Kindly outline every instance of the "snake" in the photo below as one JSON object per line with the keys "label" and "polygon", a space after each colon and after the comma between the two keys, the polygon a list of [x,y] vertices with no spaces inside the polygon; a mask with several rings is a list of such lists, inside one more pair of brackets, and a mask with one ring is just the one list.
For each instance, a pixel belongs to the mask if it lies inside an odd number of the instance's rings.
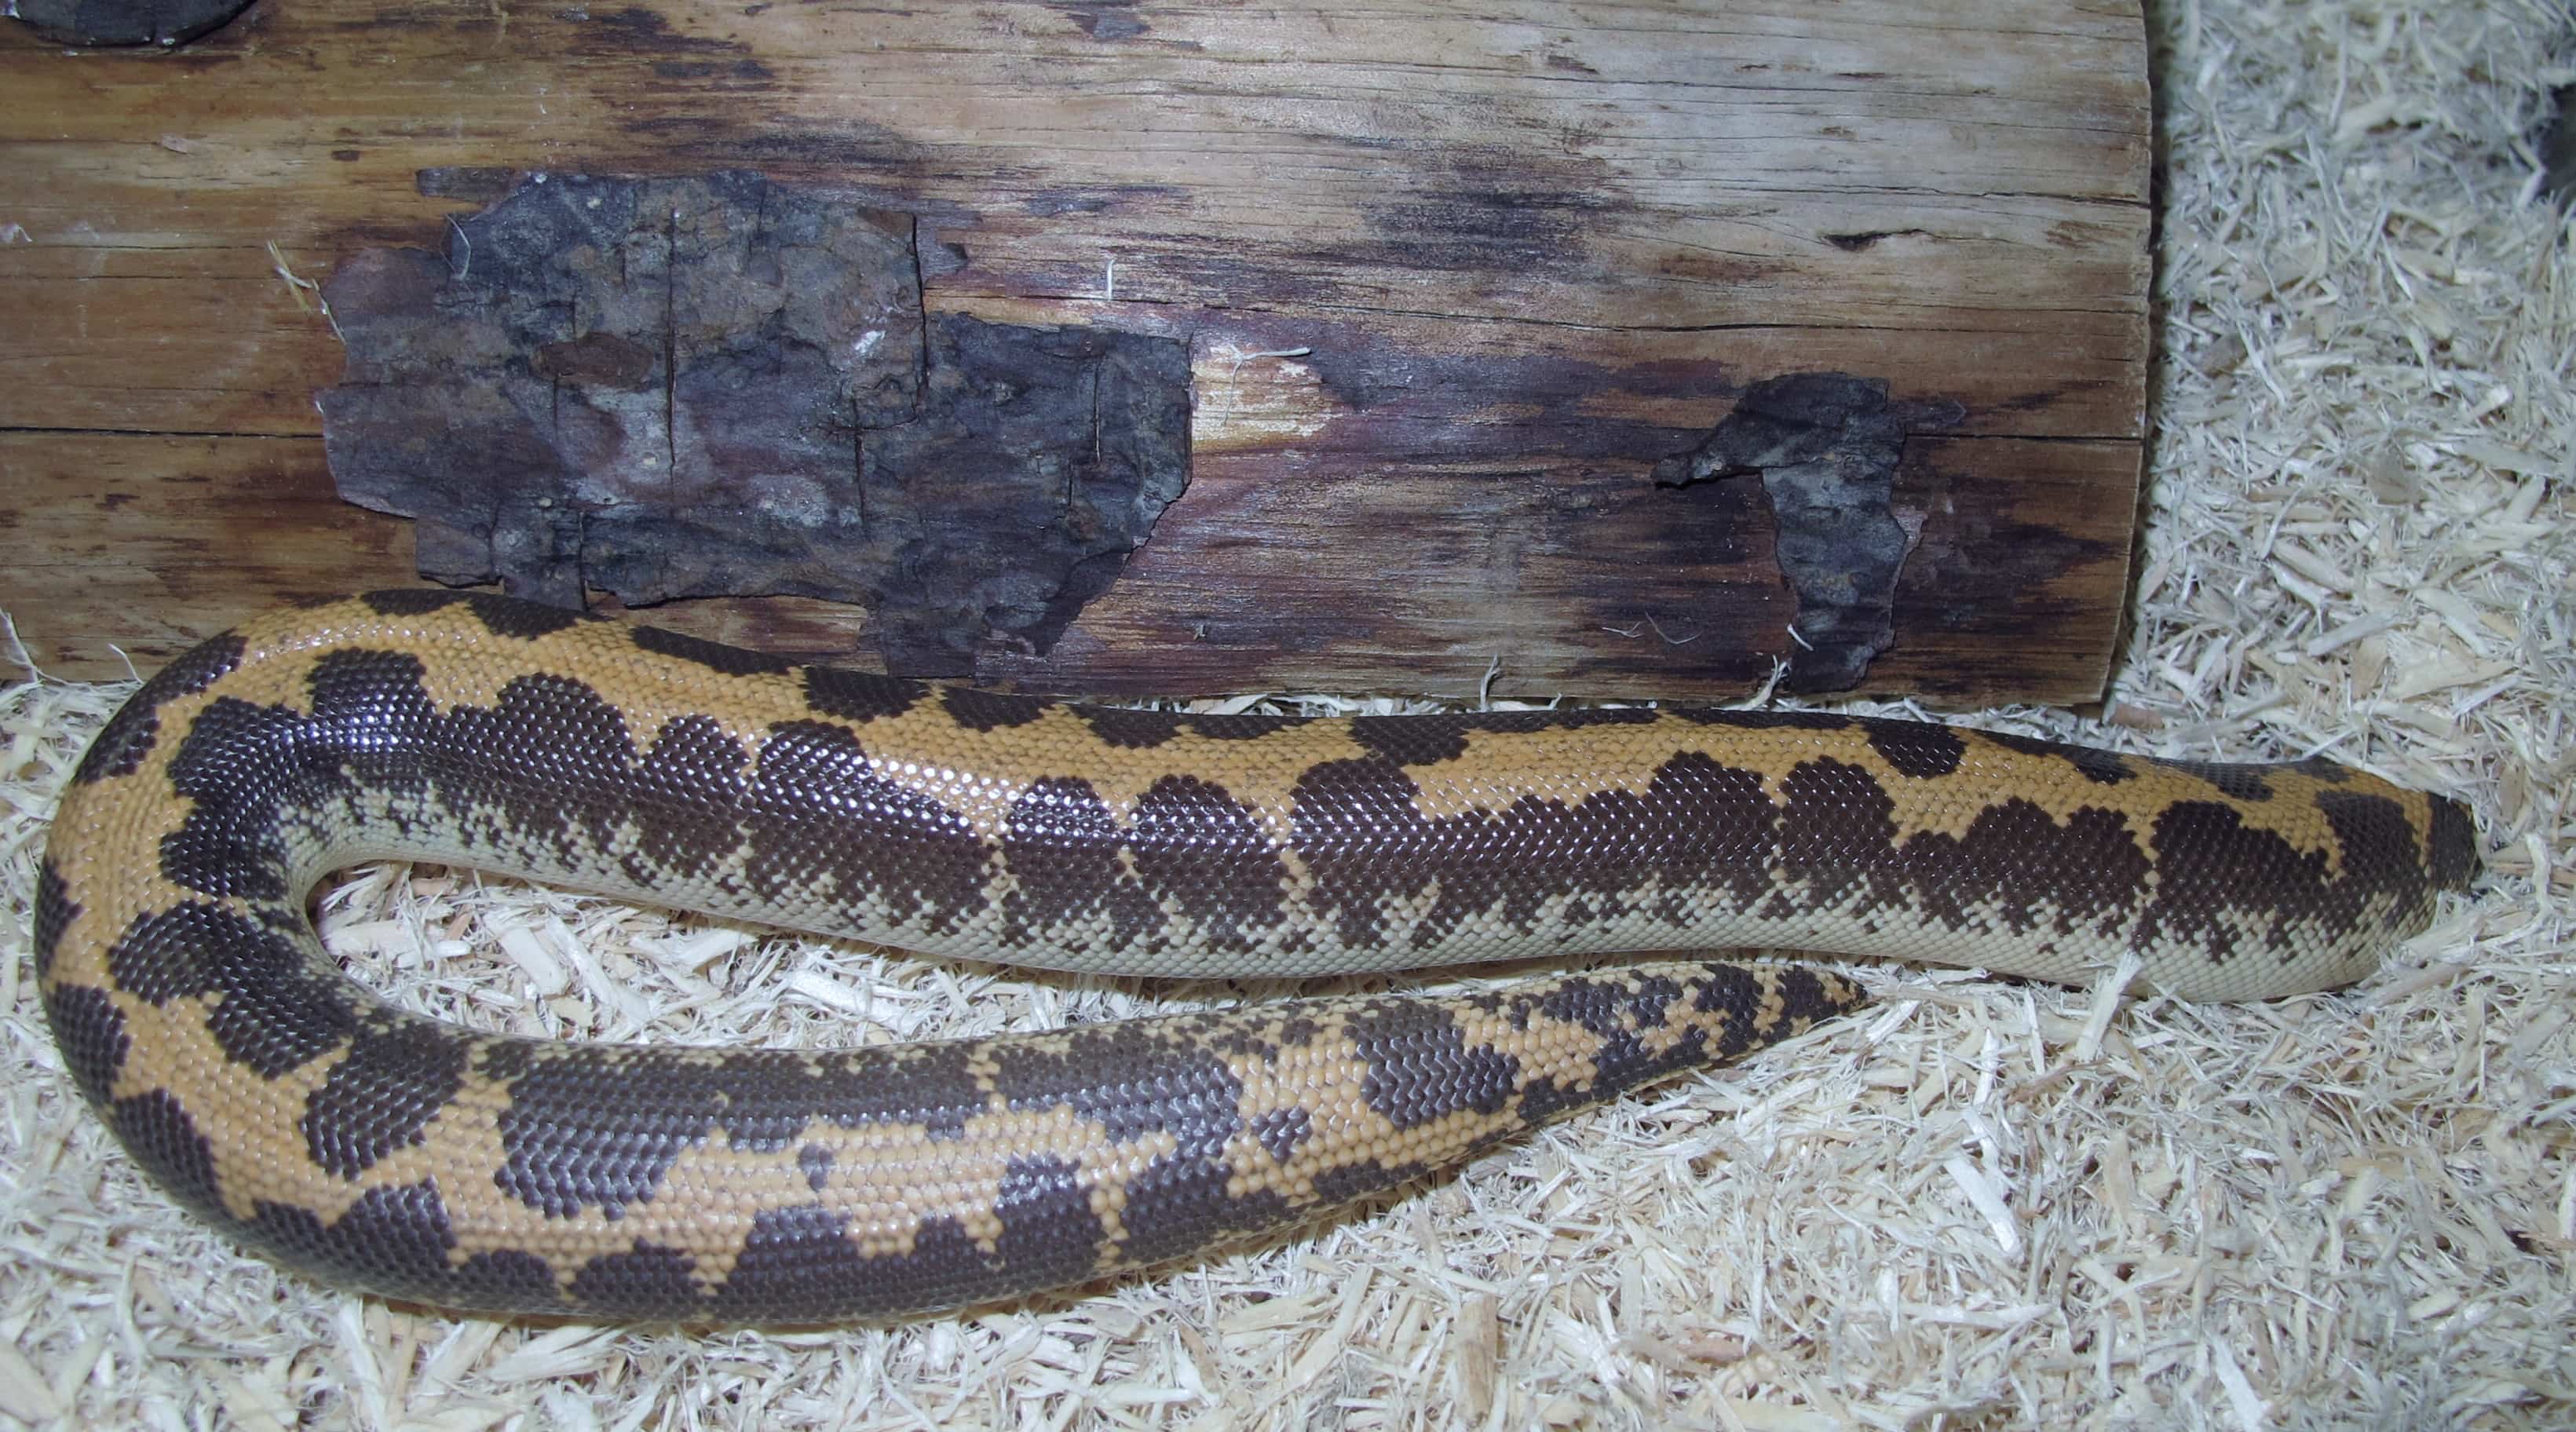
{"label": "snake", "polygon": [[[893,1317],[1022,1298],[1280,1235],[1461,1163],[1533,1128],[1673,1073],[1735,1061],[1864,1004],[1851,972],[1725,954],[1751,947],[1929,962],[2078,985],[2119,969],[2178,999],[2268,999],[2352,983],[2479,868],[2476,829],[2462,806],[2321,758],[2257,765],[2161,760],[1952,725],[1785,710],[1618,706],[1316,717],[1117,708],[813,666],[658,629],[487,594],[421,589],[309,602],[253,619],[172,659],[104,723],[61,796],[32,898],[36,982],[67,1074],[143,1172],[177,1202],[255,1251],[330,1284],[462,1311],[704,1323],[796,1324]],[[1153,976],[1274,979],[1549,956],[1554,972],[1451,993],[1367,993],[1272,1001],[990,1037],[817,1049],[560,1042],[476,1032],[404,1009],[351,979],[317,935],[306,904],[329,872],[391,857],[448,863],[700,912],[967,959]]]}

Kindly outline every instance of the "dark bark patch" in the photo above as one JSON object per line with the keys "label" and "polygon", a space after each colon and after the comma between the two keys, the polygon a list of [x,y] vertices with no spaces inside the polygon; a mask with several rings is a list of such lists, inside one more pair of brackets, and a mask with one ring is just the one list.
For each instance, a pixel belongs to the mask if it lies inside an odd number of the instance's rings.
{"label": "dark bark patch", "polygon": [[223,26],[249,6],[250,0],[128,0],[124,3],[104,3],[100,0],[13,0],[7,13],[28,26],[48,43],[86,48],[113,48],[147,46],[165,49],[181,45]]}
{"label": "dark bark patch", "polygon": [[1956,404],[1893,404],[1885,381],[1836,372],[1786,374],[1753,384],[1695,451],[1666,458],[1654,470],[1659,485],[1675,486],[1757,472],[1777,523],[1776,558],[1782,577],[1799,599],[1786,685],[1792,691],[1844,690],[1858,685],[1872,660],[1894,642],[1893,613],[1897,584],[1911,540],[1891,509],[1895,478],[1909,430],[1953,427],[1966,415]]}
{"label": "dark bark patch", "polygon": [[[418,519],[421,572],[457,585],[501,580],[511,592],[574,608],[595,587],[638,607],[687,597],[786,594],[865,603],[890,672],[912,676],[969,676],[987,644],[1046,653],[1083,606],[1106,589],[1189,479],[1189,355],[1178,340],[1102,329],[1006,325],[925,311],[920,282],[952,253],[917,237],[915,214],[857,206],[847,193],[737,169],[675,177],[527,176],[449,227],[450,255],[372,248],[343,263],[324,287],[348,347],[343,382],[322,395],[327,456],[344,499]],[[916,146],[886,130],[847,126],[729,145],[735,164],[776,156],[828,171],[923,160]],[[706,95],[768,90],[776,80],[734,43],[645,32],[629,25],[665,79]],[[646,115],[624,126],[665,154],[703,138],[704,124]],[[616,41],[617,27],[594,17],[582,34]]]}

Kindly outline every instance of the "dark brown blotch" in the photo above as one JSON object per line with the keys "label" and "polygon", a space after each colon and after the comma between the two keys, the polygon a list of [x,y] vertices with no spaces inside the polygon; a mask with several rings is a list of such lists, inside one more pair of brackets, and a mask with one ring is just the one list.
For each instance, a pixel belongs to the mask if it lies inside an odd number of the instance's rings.
{"label": "dark brown blotch", "polygon": [[820,1144],[808,1143],[798,1150],[798,1167],[810,1190],[819,1194],[827,1188],[836,1160],[830,1148]]}
{"label": "dark brown blotch", "polygon": [[995,1257],[1001,1274],[1014,1287],[1035,1288],[1058,1286],[1079,1280],[1096,1266],[1108,1233],[1080,1179],[1080,1166],[1075,1160],[1033,1154],[1009,1161],[999,1182],[993,1210],[1002,1227],[996,1239]]}
{"label": "dark brown blotch", "polygon": [[1781,782],[1782,809],[1778,830],[1783,873],[1809,885],[1805,904],[1828,908],[1837,906],[1858,887],[1866,886],[1871,903],[1884,903],[1899,896],[1894,800],[1866,768],[1829,758],[1817,758],[1797,764]]}
{"label": "dark brown blotch", "polygon": [[942,703],[949,716],[961,726],[978,733],[1026,725],[1039,719],[1052,703],[1040,698],[1012,693],[993,692],[965,686],[948,686],[940,689]]}
{"label": "dark brown blotch", "polygon": [[1303,1106],[1293,1106],[1265,1112],[1252,1122],[1251,1133],[1275,1161],[1285,1165],[1313,1133],[1313,1118]]}
{"label": "dark brown blotch", "polygon": [[170,1090],[157,1090],[111,1102],[106,1108],[107,1121],[126,1151],[163,1190],[190,1210],[221,1226],[232,1222],[223,1209],[212,1152],[181,1099]]}
{"label": "dark brown blotch", "polygon": [[543,1257],[523,1251],[504,1249],[473,1254],[456,1267],[448,1287],[453,1291],[442,1298],[460,1307],[502,1311],[542,1313],[562,1311],[566,1300],[553,1268]]}
{"label": "dark brown blotch", "polygon": [[[1774,971],[1781,1018],[1793,1026],[1809,1027],[1863,1008],[1868,1002],[1867,994],[1855,981],[1802,966],[1789,966]],[[1748,1012],[1744,1021],[1749,1024],[1753,1018]]]}
{"label": "dark brown blotch", "polygon": [[2319,793],[2316,804],[2336,836],[2343,870],[2330,876],[2325,852],[2302,852],[2274,832],[2247,827],[2233,806],[2218,802],[2176,802],[2158,817],[2154,830],[2159,885],[2137,926],[2141,945],[2162,937],[2197,944],[2215,965],[2237,957],[2240,924],[2262,927],[2257,939],[2287,957],[2312,945],[2318,931],[2352,928],[2374,901],[2388,901],[2400,915],[2420,912],[2429,898],[2428,873],[2413,830],[2398,802],[2385,796],[2331,789]]}
{"label": "dark brown blotch", "polygon": [[631,638],[637,648],[646,652],[683,660],[727,676],[771,675],[784,674],[797,668],[791,659],[650,626],[630,627]]}
{"label": "dark brown blotch", "polygon": [[493,1182],[506,1194],[553,1217],[571,1217],[593,1207],[612,1219],[658,1192],[664,1175],[682,1151],[704,1140],[713,1127],[721,1095],[708,1081],[668,1067],[641,1068],[613,1053],[579,1047],[541,1058],[509,1086],[510,1101],[497,1120],[505,1159]]}
{"label": "dark brown blotch", "polygon": [[418,1145],[425,1129],[462,1086],[471,1042],[454,1031],[429,1021],[386,1015],[369,1020],[354,1034],[348,1056],[333,1068],[309,1099],[299,1127],[314,1163],[344,1178],[354,1178],[397,1149]]}
{"label": "dark brown blotch", "polygon": [[1278,922],[1288,871],[1258,815],[1221,786],[1189,776],[1173,775],[1156,780],[1137,800],[1125,841],[1144,897],[1158,907],[1168,903],[1199,924],[1199,942],[1215,951],[1240,952],[1255,948],[1261,931]]}
{"label": "dark brown blotch", "polygon": [[1504,919],[1531,931],[1551,896],[1579,897],[1596,919],[1628,914],[1628,894],[1657,875],[1666,883],[1717,886],[1747,906],[1767,891],[1773,834],[1780,818],[1757,772],[1729,767],[1700,752],[1681,752],[1658,768],[1644,792],[1605,790],[1572,802],[1526,796],[1500,812],[1472,811],[1433,819],[1419,815],[1413,778],[1387,758],[1324,762],[1306,772],[1292,792],[1292,843],[1316,878],[1315,905],[1334,919],[1343,942],[1359,947],[1387,939],[1385,906],[1437,883],[1438,899],[1411,936],[1416,948],[1444,939],[1467,917],[1499,907]]}
{"label": "dark brown blotch", "polygon": [[73,784],[85,784],[133,773],[154,747],[159,731],[159,708],[168,702],[202,692],[238,666],[245,647],[242,637],[229,632],[210,638],[177,657],[127,699],[105,724],[74,771]]}
{"label": "dark brown blotch", "polygon": [[334,1279],[387,1296],[428,1299],[452,1295],[456,1279],[448,1258],[455,1245],[449,1213],[433,1180],[409,1185],[369,1189],[331,1223],[324,1223],[311,1209],[260,1200],[251,1218],[238,1226],[247,1238],[301,1268],[323,1271]]}
{"label": "dark brown blotch", "polygon": [[2465,804],[2439,795],[2429,799],[2426,863],[2434,889],[2465,889],[2478,873],[2481,863],[2476,827]]}
{"label": "dark brown blotch", "polygon": [[1156,710],[1077,705],[1071,709],[1090,729],[1095,737],[1108,746],[1121,749],[1155,749],[1174,739],[1183,727],[1184,713]]}
{"label": "dark brown blotch", "polygon": [[711,1311],[732,1322],[811,1322],[849,1315],[853,1304],[870,1302],[870,1291],[883,1289],[884,1270],[873,1266],[848,1236],[846,1215],[815,1205],[768,1209],[757,1214],[725,1284],[717,1292]]}
{"label": "dark brown blotch", "polygon": [[[440,802],[469,829],[479,807],[495,808],[510,829],[527,840],[552,846],[567,866],[579,860],[586,849],[603,848],[632,817],[636,753],[622,710],[587,682],[550,672],[515,677],[503,684],[492,707],[459,707],[430,735],[456,765],[439,771]],[[682,813],[660,812],[665,819],[690,819]]]}
{"label": "dark brown blotch", "polygon": [[2112,936],[2147,899],[2150,864],[2124,814],[2099,807],[2080,807],[2062,824],[2036,803],[2016,797],[1995,801],[1980,811],[1961,837],[1923,831],[1904,840],[1903,867],[1926,915],[1957,931],[1983,919],[2019,936],[2041,928],[2043,912],[2054,905],[2054,932]]}
{"label": "dark brown blotch", "polygon": [[1989,743],[2023,755],[2064,760],[2082,777],[2097,784],[2114,785],[2134,778],[2139,774],[2127,756],[2106,750],[1999,731],[1981,731],[1976,734]]}
{"label": "dark brown blotch", "polygon": [[2259,763],[2213,762],[2149,757],[2149,764],[2196,778],[2213,787],[2226,796],[2251,803],[2267,802],[2273,798],[2274,792],[2269,780],[2273,767]]}
{"label": "dark brown blotch", "polygon": [[1277,731],[1302,725],[1314,718],[1258,713],[1196,713],[1094,706],[1069,707],[1104,744],[1123,749],[1154,749],[1186,733],[1214,741],[1253,741]]}
{"label": "dark brown blotch", "polygon": [[1255,713],[1209,713],[1189,715],[1183,718],[1184,729],[1203,738],[1222,741],[1241,741],[1256,740],[1278,731],[1304,726],[1315,718],[1294,715]]}
{"label": "dark brown blotch", "polygon": [[1414,1000],[1373,1000],[1346,1015],[1344,1030],[1368,1065],[1361,1092],[1368,1105],[1400,1130],[1414,1128],[1466,1110],[1492,1116],[1507,1105],[1520,1072],[1519,1060],[1482,1044],[1470,1045],[1455,1020],[1441,1006]]}
{"label": "dark brown blotch", "polygon": [[1105,915],[1111,925],[1108,939],[1120,948],[1134,946],[1164,923],[1164,914],[1118,859],[1127,837],[1111,810],[1088,782],[1067,776],[1036,781],[1015,799],[1005,819],[1000,848],[1016,887],[1004,897],[1005,939],[1015,945],[1033,944],[1041,933]]}
{"label": "dark brown blotch", "polygon": [[69,898],[67,884],[49,854],[39,861],[32,915],[32,953],[34,970],[40,981],[48,978],[63,934],[81,911],[81,906]]}
{"label": "dark brown blotch", "polygon": [[1184,1153],[1220,1159],[1224,1143],[1242,1128],[1238,1105],[1242,1086],[1221,1057],[1200,1044],[1149,1022],[1127,1022],[1078,1028],[1053,1045],[1034,1047],[998,1043],[989,1049],[995,1087],[1011,1109],[1023,1111],[1070,1110],[1083,1119],[1099,1123],[1110,1141],[1128,1144],[1149,1133],[1170,1133]]}
{"label": "dark brown blotch", "polygon": [[861,723],[898,716],[911,709],[929,689],[918,681],[811,665],[802,672],[807,707],[821,715]]}
{"label": "dark brown blotch", "polygon": [[700,1311],[702,1298],[692,1276],[696,1263],[686,1252],[638,1239],[629,1251],[595,1256],[574,1273],[567,1291],[577,1306],[600,1315],[639,1319],[685,1319]]}
{"label": "dark brown blotch", "polygon": [[431,588],[378,590],[361,594],[359,601],[375,614],[390,617],[415,617],[429,614],[464,602],[469,594],[459,591]]}
{"label": "dark brown blotch", "polygon": [[1121,1218],[1126,1234],[1121,1246],[1122,1261],[1132,1265],[1146,1265],[1197,1252],[1217,1243],[1286,1226],[1299,1216],[1282,1195],[1270,1190],[1238,1197],[1228,1190],[1235,1172],[1225,1158],[1183,1151],[1155,1157],[1128,1182]]}
{"label": "dark brown blotch", "polygon": [[1914,779],[1933,779],[1955,774],[1966,751],[1965,741],[1951,729],[1931,723],[1872,720],[1864,723],[1866,738],[1878,755],[1900,774]]}
{"label": "dark brown blotch", "polygon": [[77,1087],[92,1104],[105,1106],[130,1045],[123,1015],[106,992],[90,987],[66,985],[47,990],[42,997],[49,1025],[67,1072]]}
{"label": "dark brown blotch", "polygon": [[769,1152],[794,1145],[819,1120],[850,1128],[881,1124],[923,1128],[934,1138],[953,1138],[989,1103],[970,1066],[972,1046],[952,1043],[852,1051],[827,1060],[805,1060],[780,1051],[748,1050],[711,1063],[648,1051],[580,1048],[540,1051],[508,1083],[510,1102],[497,1120],[505,1157],[495,1185],[528,1205],[559,1217],[595,1207],[611,1218],[658,1195],[663,1178],[679,1155],[721,1128],[734,1147]]}
{"label": "dark brown blotch", "polygon": [[464,603],[489,632],[500,638],[534,641],[591,620],[603,620],[579,610],[558,607],[542,603],[478,592],[466,594]]}
{"label": "dark brown blotch", "polygon": [[204,1023],[227,1057],[266,1078],[279,1077],[346,1043],[358,1026],[345,980],[308,962],[302,944],[285,933],[226,907],[191,901],[138,917],[108,951],[108,969],[120,990],[160,1007],[175,998],[217,995]]}
{"label": "dark brown blotch", "polygon": [[1648,1049],[1641,1031],[1663,1025],[1669,1006],[1688,992],[1678,983],[1664,979],[1635,980],[1614,976],[1603,978],[1568,977],[1542,993],[1535,1003],[1553,1019],[1583,1028],[1601,1041],[1591,1056],[1589,1076],[1580,1080],[1534,1079],[1521,1091],[1520,1113],[1532,1122],[1550,1119],[1572,1108],[1606,1101],[1628,1089],[1671,1072],[1716,1062],[1705,1048],[1705,1030],[1689,1026],[1659,1052]]}
{"label": "dark brown blotch", "polygon": [[896,921],[918,921],[930,934],[941,934],[982,912],[989,854],[981,836],[962,816],[942,803],[880,777],[858,738],[842,727],[822,722],[789,722],[773,727],[760,750],[741,828],[751,844],[745,874],[755,891],[772,895],[829,879],[849,907],[871,894],[882,897]]}
{"label": "dark brown blotch", "polygon": [[389,617],[418,617],[459,605],[466,606],[488,632],[506,638],[531,640],[558,632],[587,620],[602,620],[583,612],[488,593],[433,589],[396,589],[363,593],[359,600],[376,614]]}
{"label": "dark brown blotch", "polygon": [[632,799],[632,816],[638,828],[637,853],[651,865],[636,873],[640,884],[651,887],[667,872],[707,869],[740,844],[741,826],[735,814],[748,787],[750,758],[746,750],[711,716],[687,715],[666,723],[643,758],[631,770],[601,769],[603,783]]}
{"label": "dark brown blotch", "polygon": [[1318,1171],[1313,1178],[1317,1206],[1324,1208],[1335,1208],[1378,1194],[1425,1176],[1431,1170],[1419,1161],[1408,1161],[1391,1165],[1360,1158],[1350,1163]]}
{"label": "dark brown blotch", "polygon": [[1349,729],[1354,741],[1366,750],[1402,766],[1427,766],[1456,759],[1465,753],[1469,736],[1477,733],[1520,734],[1608,725],[1646,725],[1659,719],[1655,709],[1638,707],[1570,707],[1544,710],[1442,713],[1351,717]]}
{"label": "dark brown blotch", "polygon": [[219,697],[198,714],[170,762],[169,773],[175,793],[190,804],[178,828],[163,836],[158,850],[163,877],[173,884],[211,896],[273,901],[288,898],[288,851],[278,817],[290,803],[300,804],[346,783],[346,777],[305,739],[310,723],[292,710]]}

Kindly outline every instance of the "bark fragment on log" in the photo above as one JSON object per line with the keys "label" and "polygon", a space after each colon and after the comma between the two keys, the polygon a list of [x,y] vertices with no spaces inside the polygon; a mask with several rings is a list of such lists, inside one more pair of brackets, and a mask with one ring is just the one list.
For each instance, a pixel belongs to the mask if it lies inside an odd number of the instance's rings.
{"label": "bark fragment on log", "polygon": [[367,249],[323,286],[349,355],[342,384],[321,394],[326,448],[341,495],[372,509],[417,518],[420,574],[451,585],[498,581],[511,593],[578,609],[593,589],[635,606],[706,597],[793,595],[865,604],[885,667],[903,676],[968,677],[987,644],[1046,654],[1087,601],[1106,589],[1187,481],[1188,365],[1180,343],[1112,330],[998,324],[922,310],[920,237],[910,216],[865,209],[830,191],[734,172],[684,180],[533,176],[483,212],[454,221],[448,251]]}
{"label": "bark fragment on log", "polygon": [[6,13],[49,42],[79,46],[178,46],[216,29],[244,10],[251,0],[11,0]]}

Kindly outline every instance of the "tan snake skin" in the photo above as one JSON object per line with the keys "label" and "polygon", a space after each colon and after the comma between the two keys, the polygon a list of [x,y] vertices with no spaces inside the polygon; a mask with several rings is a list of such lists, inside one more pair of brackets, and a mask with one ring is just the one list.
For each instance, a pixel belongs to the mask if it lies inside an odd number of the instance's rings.
{"label": "tan snake skin", "polygon": [[816,1321],[945,1307],[1082,1281],[1300,1223],[1671,1071],[1723,1062],[1860,1003],[1848,980],[1803,969],[1710,962],[1638,964],[1463,997],[1335,998],[981,1040],[816,1053],[567,1045],[476,1035],[393,1009],[345,979],[312,932],[304,902],[319,876],[358,859],[412,855],[916,949],[1070,969],[1267,977],[1560,953],[1769,945],[1928,960],[2074,982],[2133,952],[2151,984],[2190,998],[2261,998],[2350,982],[2476,868],[2474,832],[2460,807],[2321,761],[2267,767],[2163,762],[1939,726],[1800,714],[1618,709],[1318,720],[1107,710],[839,672],[492,597],[398,591],[278,613],[199,646],[151,680],[103,730],[64,797],[38,881],[34,958],[52,1026],[71,1075],[141,1165],[176,1198],[255,1247],[335,1282],[457,1307],[697,1320]]}

